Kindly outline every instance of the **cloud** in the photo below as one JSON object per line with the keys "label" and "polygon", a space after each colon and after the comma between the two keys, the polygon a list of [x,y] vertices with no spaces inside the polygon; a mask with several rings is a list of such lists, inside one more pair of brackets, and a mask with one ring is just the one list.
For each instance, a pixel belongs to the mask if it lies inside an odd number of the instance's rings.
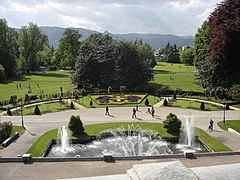
{"label": "cloud", "polygon": [[8,22],[9,26],[16,27],[20,27],[29,23],[27,22],[33,22],[41,26],[81,27],[96,30],[102,32],[107,30],[113,33],[128,33],[132,32],[151,33],[159,33],[183,35],[194,35],[197,29],[209,15],[209,14],[221,0],[160,0],[120,0],[73,0],[69,1],[61,0],[40,0],[36,1],[22,0],[1,0],[0,9],[0,17],[5,18]]}

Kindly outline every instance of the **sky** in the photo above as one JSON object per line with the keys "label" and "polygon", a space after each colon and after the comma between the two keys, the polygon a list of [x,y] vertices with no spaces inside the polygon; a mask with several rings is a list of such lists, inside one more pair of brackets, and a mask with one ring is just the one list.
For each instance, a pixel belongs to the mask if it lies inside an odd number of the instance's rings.
{"label": "sky", "polygon": [[75,27],[80,28],[84,28],[101,32],[108,31],[115,34],[134,33],[161,34],[172,34],[186,36],[194,36],[201,24],[208,18],[210,14],[222,0],[0,0],[0,18],[6,19],[9,27],[19,28],[23,26],[27,26],[30,21],[39,26]]}

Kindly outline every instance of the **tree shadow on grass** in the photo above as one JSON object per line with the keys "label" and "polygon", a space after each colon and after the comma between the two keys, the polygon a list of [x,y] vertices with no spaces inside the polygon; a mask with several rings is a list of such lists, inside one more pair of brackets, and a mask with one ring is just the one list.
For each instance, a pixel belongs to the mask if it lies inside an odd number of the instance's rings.
{"label": "tree shadow on grass", "polygon": [[66,74],[52,73],[54,72],[49,73],[45,72],[40,72],[42,73],[35,73],[31,74],[34,75],[46,77],[50,77],[63,78],[63,77],[67,78],[70,76]]}

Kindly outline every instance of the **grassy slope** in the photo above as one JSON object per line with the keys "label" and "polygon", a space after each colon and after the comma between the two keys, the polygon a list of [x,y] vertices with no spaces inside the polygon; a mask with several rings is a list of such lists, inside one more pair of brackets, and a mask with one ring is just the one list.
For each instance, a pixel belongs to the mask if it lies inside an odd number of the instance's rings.
{"label": "grassy slope", "polygon": [[[59,93],[60,93],[60,87],[63,87],[63,91],[70,90],[68,89],[73,89],[74,87],[75,86],[71,85],[69,76],[71,73],[71,71],[43,71],[45,72],[40,72],[33,75],[28,75],[19,77],[15,79],[12,79],[12,81],[8,83],[0,84],[0,101],[5,100],[9,100],[11,95],[17,95],[18,98],[22,97],[23,99],[26,93],[27,95],[28,88],[28,84],[30,84],[30,89],[31,87],[32,93],[28,95],[39,95],[40,91],[46,94]],[[17,91],[16,85],[19,85],[21,82],[22,88],[21,90],[19,87]],[[39,88],[38,89],[37,84],[39,84]]]}
{"label": "grassy slope", "polygon": [[[168,87],[172,90],[176,90],[178,88],[183,90],[190,91],[202,92],[204,90],[196,84],[195,83],[194,79],[195,79],[194,75],[197,72],[195,67],[193,66],[188,66],[181,64],[176,64],[164,63],[162,62],[157,64],[154,68],[155,75],[154,77],[154,81],[152,81],[148,84],[151,86],[159,87],[160,83],[162,85],[170,86]],[[171,77],[173,80],[169,79]]]}

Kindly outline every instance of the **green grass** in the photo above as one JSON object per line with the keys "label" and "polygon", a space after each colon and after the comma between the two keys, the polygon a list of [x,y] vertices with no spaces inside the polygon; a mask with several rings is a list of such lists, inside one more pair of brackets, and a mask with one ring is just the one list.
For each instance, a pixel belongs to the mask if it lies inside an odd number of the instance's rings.
{"label": "green grass", "polygon": [[27,152],[28,153],[29,153],[34,157],[40,157],[43,153],[49,143],[52,139],[57,139],[57,135],[58,129],[54,129],[52,130],[47,132],[42,135],[31,147]]}
{"label": "green grass", "polygon": [[225,152],[232,151],[232,150],[212,137],[201,129],[199,128],[195,128],[196,132],[196,134],[204,143],[205,144],[211,149],[215,152]]}
{"label": "green grass", "polygon": [[231,106],[234,106],[232,107],[240,108],[240,104],[235,104]]}
{"label": "green grass", "polygon": [[227,131],[229,127],[230,128],[231,128],[240,133],[240,120],[229,120],[225,121],[225,125],[223,122],[224,121],[218,122],[218,126],[223,129]]}
{"label": "green grass", "polygon": [[155,73],[154,80],[154,81],[149,82],[149,86],[155,87],[158,88],[162,85],[168,86],[170,90],[176,90],[177,88],[186,91],[203,92],[203,88],[202,88],[195,83],[195,76],[194,76],[197,72],[195,66],[188,66],[181,64],[173,64],[161,62],[159,62],[153,69]]}
{"label": "green grass", "polygon": [[[40,110],[41,114],[51,113],[54,112],[58,112],[66,110],[69,110],[70,108],[70,104],[57,102],[52,102],[54,103],[49,103],[39,104],[38,106]],[[29,115],[34,115],[35,105],[28,107],[24,107],[23,110],[23,114],[24,116]],[[20,109],[16,110],[18,111],[12,111],[12,115],[15,116],[15,115],[20,116],[21,114]]]}
{"label": "green grass", "polygon": [[[164,129],[162,124],[158,123],[141,123],[131,122],[133,123],[125,122],[120,122],[116,123],[108,123],[102,124],[88,125],[84,126],[85,130],[85,132],[84,137],[77,137],[80,139],[84,139],[85,137],[98,135],[99,134],[103,131],[107,129],[114,129],[120,127],[124,127],[127,131],[128,129],[128,125],[134,124],[132,125],[136,126],[140,126],[143,129],[149,129],[155,131],[163,137],[170,138],[176,138],[176,137],[166,132],[166,129]],[[37,157],[41,156],[49,143],[52,139],[56,139],[57,137],[58,128],[47,132],[38,139],[31,147],[27,152],[28,153],[32,154],[33,157]],[[69,138],[75,139],[77,138],[72,136]]]}
{"label": "green grass", "polygon": [[[16,133],[16,132],[20,132],[18,133],[21,135],[25,133],[26,129],[20,126],[13,126],[12,135]],[[3,149],[4,149],[4,146],[3,148],[1,144],[0,146],[0,150]]]}
{"label": "green grass", "polygon": [[[170,106],[173,107],[177,107],[189,109],[195,109],[200,110],[200,108],[201,102],[194,101],[188,100],[179,100],[181,99],[174,101],[170,103]],[[215,111],[223,109],[222,107],[210,104],[204,103],[205,107],[205,110],[210,111]]]}
{"label": "green grass", "polygon": [[[167,139],[176,139],[177,137],[170,134],[165,131],[167,130],[163,128],[163,124],[159,123],[153,123],[131,122],[117,122],[115,123],[106,123],[102,124],[88,125],[84,126],[85,130],[85,133],[78,137],[74,137],[72,136],[69,138],[74,139],[84,139],[90,136],[95,136],[99,134],[103,131],[107,129],[113,129],[117,128],[122,127],[126,130],[128,130],[128,125],[133,125],[134,127],[138,126],[142,128],[142,129],[151,130],[157,133],[163,137]],[[43,153],[50,141],[57,138],[57,135],[58,129],[55,129],[47,132],[37,140],[27,152],[28,153],[32,154],[33,157],[40,157]],[[196,135],[198,135],[203,141],[209,147],[216,152],[232,151],[229,148],[217,141],[202,130],[198,128],[196,128]]]}
{"label": "green grass", "polygon": [[[17,95],[18,98],[22,97],[23,99],[28,90],[28,84],[30,84],[30,87],[32,91],[33,92],[28,94],[31,95],[38,95],[39,98],[40,93],[48,94],[59,93],[60,93],[60,87],[63,87],[63,91],[65,92],[68,90],[75,88],[70,82],[69,74],[70,76],[72,72],[73,71],[43,71],[45,72],[41,72],[31,75],[20,76],[16,78],[11,80],[10,82],[2,84],[0,84],[0,101],[5,100],[9,100],[10,96]],[[19,87],[20,82],[22,86],[21,90],[18,86],[18,91],[16,85],[18,85]]]}
{"label": "green grass", "polygon": [[[93,107],[96,108],[101,108],[106,106],[107,105],[110,107],[120,107],[118,106],[127,107],[132,107],[138,105],[140,107],[144,107],[145,105],[145,99],[147,98],[149,101],[149,105],[151,106],[155,104],[160,101],[160,98],[154,96],[148,95],[142,102],[138,104],[134,103],[129,103],[118,105],[120,104],[108,104],[103,105],[96,103],[93,99]],[[90,101],[92,100],[89,96],[85,96],[82,98],[80,98],[77,100],[74,101],[82,105],[87,108],[91,108],[90,105]]]}

